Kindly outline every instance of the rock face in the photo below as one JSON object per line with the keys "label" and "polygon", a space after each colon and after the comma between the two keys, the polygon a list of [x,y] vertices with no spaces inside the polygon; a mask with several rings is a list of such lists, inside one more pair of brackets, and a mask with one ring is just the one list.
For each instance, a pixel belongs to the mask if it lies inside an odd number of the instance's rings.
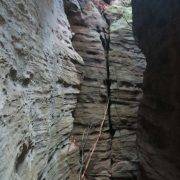
{"label": "rock face", "polygon": [[[78,101],[76,109],[74,115],[75,119],[74,123],[73,134],[74,138],[80,149],[81,158],[80,161],[82,168],[83,173],[87,159],[89,152],[97,137],[99,133],[99,128],[102,121],[104,117],[107,104],[107,90],[106,81],[107,77],[106,60],[106,52],[104,48],[102,43],[107,44],[108,34],[106,33],[108,26],[95,4],[91,1],[89,1],[83,6],[82,4],[83,10],[73,13],[74,12],[69,13],[68,19],[69,18],[72,30],[75,34],[73,40],[73,46],[82,57],[84,61],[84,65],[76,65],[77,69],[83,73],[81,80],[80,93],[78,96]],[[106,115],[105,122],[103,128],[103,132],[97,146],[96,150],[94,154],[87,170],[86,177],[88,179],[109,179],[110,175],[111,161],[110,154],[111,144],[111,140],[109,130],[108,114]],[[82,158],[84,159],[85,163],[82,163]],[[81,23],[79,22],[81,19]]]}
{"label": "rock face", "polygon": [[180,28],[180,2],[176,0],[151,1],[147,0],[133,0],[134,28],[135,35],[147,59],[147,68],[144,77],[144,96],[140,108],[139,122],[138,124],[139,128],[138,132],[139,132],[138,142],[140,150],[140,180],[180,180],[180,158],[179,154],[180,150],[180,142],[178,138],[180,137],[180,122],[179,124],[180,113],[179,109],[180,105],[180,73],[179,69],[180,65],[179,57],[180,57],[179,51],[180,47],[180,36],[179,32]]}
{"label": "rock face", "polygon": [[[104,116],[105,110],[109,98],[108,112],[107,112],[102,134],[87,170],[86,175],[86,179],[134,179],[137,175],[138,164],[136,140],[137,111],[140,97],[141,97],[142,74],[145,67],[145,61],[140,51],[135,44],[133,37],[131,25],[131,9],[129,1],[112,1],[107,4],[102,1],[89,1],[79,5],[73,1],[68,1],[66,9],[72,30],[75,34],[73,38],[73,45],[76,50],[84,59],[84,65],[76,65],[77,69],[83,73],[81,84],[80,92],[76,109],[74,115],[75,119],[73,133],[73,137],[80,149],[80,162],[83,172],[87,162],[87,158],[92,147],[99,134],[99,128]],[[73,10],[68,7],[76,7]],[[84,158],[84,163],[81,162]]]}
{"label": "rock face", "polygon": [[[78,157],[75,150],[75,145],[69,141],[69,135],[72,129],[73,121],[72,112],[76,105],[76,96],[79,92],[78,86],[80,82],[78,78],[79,73],[76,69],[74,63],[82,62],[81,58],[74,50],[71,43],[71,34],[68,21],[64,12],[63,0],[46,0],[30,1],[0,0],[0,7],[0,80],[0,174],[0,180],[26,179],[30,180],[41,179],[69,179],[70,169],[74,169],[71,166],[73,160],[77,162],[73,157]],[[72,156],[71,161],[68,161],[67,154]]]}
{"label": "rock face", "polygon": [[[145,64],[144,58],[135,44],[132,33],[131,24],[131,9],[129,0],[80,0],[9,0],[0,0],[0,7],[0,82],[0,179],[5,180],[42,180],[77,179],[84,173],[86,179],[106,180],[113,179],[136,179],[138,160],[137,156],[136,139],[137,110],[141,93],[142,75]],[[98,137],[102,121],[103,126],[101,135],[87,169],[86,164],[93,145]]]}
{"label": "rock face", "polygon": [[110,28],[110,47],[108,59],[109,61],[109,72],[110,76],[109,78],[111,82],[110,89],[110,96],[111,102],[110,109],[110,113],[111,131],[113,131],[112,138],[111,152],[112,166],[111,171],[113,179],[136,179],[138,168],[137,146],[136,143],[137,118],[137,114],[139,103],[142,93],[141,89],[143,80],[143,72],[145,68],[145,61],[144,57],[136,45],[133,37],[131,21],[132,20],[131,15],[132,15],[130,2],[126,0],[126,5],[124,1],[115,1],[111,3],[111,6],[106,10],[107,17],[109,17],[111,21]]}

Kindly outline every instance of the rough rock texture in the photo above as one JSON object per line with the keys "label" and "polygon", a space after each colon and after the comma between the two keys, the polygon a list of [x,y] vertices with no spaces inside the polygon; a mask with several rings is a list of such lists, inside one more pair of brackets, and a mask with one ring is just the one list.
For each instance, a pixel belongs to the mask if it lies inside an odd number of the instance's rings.
{"label": "rough rock texture", "polygon": [[[0,84],[0,179],[5,180],[37,180],[79,179],[78,175],[84,171],[87,156],[99,133],[99,127],[105,116],[101,137],[85,174],[86,179],[106,180],[111,179],[135,179],[137,172],[137,164],[136,137],[135,133],[136,129],[137,110],[141,92],[142,74],[144,66],[143,57],[136,45],[132,36],[131,21],[131,9],[129,5],[130,0],[80,0],[0,0]],[[107,114],[104,113],[108,104]]]}
{"label": "rough rock texture", "polygon": [[140,152],[140,180],[180,180],[180,158],[179,154],[180,150],[180,143],[179,139],[180,135],[180,77],[180,70],[179,72],[180,62],[179,60],[180,56],[179,52],[180,46],[180,1],[176,0],[163,0],[158,1],[154,0],[151,1],[147,0],[133,0],[134,28],[135,35],[147,59],[147,68],[144,75],[144,96],[140,108],[140,116],[138,125],[139,127],[139,135],[138,140]]}
{"label": "rough rock texture", "polygon": [[137,148],[136,141],[137,119],[137,114],[139,103],[142,93],[141,89],[143,80],[143,72],[145,68],[145,61],[144,57],[136,45],[133,37],[131,21],[132,22],[131,14],[132,15],[130,2],[119,1],[115,0],[117,1],[112,2],[110,7],[106,11],[107,16],[110,20],[110,47],[108,59],[109,63],[109,70],[110,76],[109,78],[111,82],[110,89],[110,98],[111,102],[110,109],[110,113],[111,131],[114,133],[112,137],[112,145],[111,149],[112,153],[112,178],[117,179],[133,179],[137,176],[138,166]]}
{"label": "rough rock texture", "polygon": [[[98,130],[103,119],[108,98],[110,102],[109,108],[104,126],[102,135],[92,159],[86,174],[87,179],[132,179],[137,177],[137,163],[136,132],[137,112],[139,101],[141,94],[142,76],[145,65],[145,61],[140,51],[135,44],[133,37],[131,26],[131,9],[129,1],[116,1],[111,2],[110,4],[106,4],[102,1],[89,1],[84,4],[77,5],[74,1],[68,1],[67,5],[67,12],[70,22],[72,30],[75,34],[73,38],[73,44],[75,48],[84,60],[84,65],[78,65],[77,69],[83,73],[77,107],[74,114],[75,118],[73,133],[73,137],[80,149],[80,155],[86,158],[90,150],[98,135]],[[82,159],[80,159],[80,163],[83,164]],[[68,7],[74,7],[73,10]]]}
{"label": "rough rock texture", "polygon": [[[76,69],[73,62],[82,62],[82,60],[72,47],[71,40],[71,34],[68,21],[64,12],[63,0],[25,0],[1,0],[0,3],[0,102],[0,180],[48,179],[50,180],[69,179],[69,174],[73,161],[79,161],[74,157],[79,157],[74,144],[70,146],[69,135],[72,129],[73,121],[72,112],[76,105],[76,96],[79,91],[78,87],[79,83],[78,76],[79,72]],[[72,156],[71,161],[68,161],[67,154]]]}
{"label": "rough rock texture", "polygon": [[[107,92],[106,81],[107,77],[106,62],[106,53],[103,47],[101,39],[103,39],[105,44],[105,32],[107,28],[107,24],[100,13],[98,9],[92,1],[88,1],[84,6],[83,11],[70,12],[68,17],[70,21],[72,30],[75,34],[73,38],[73,46],[83,58],[84,62],[84,65],[76,65],[77,69],[83,73],[81,82],[80,93],[78,96],[78,101],[76,109],[74,114],[75,118],[73,133],[74,138],[80,149],[80,154],[85,158],[88,154],[99,133],[98,131],[104,116],[107,103]],[[109,179],[110,175],[110,167],[111,163],[110,154],[110,139],[108,118],[106,116],[106,120],[104,125],[103,132],[95,152],[88,168],[86,176],[87,179]]]}

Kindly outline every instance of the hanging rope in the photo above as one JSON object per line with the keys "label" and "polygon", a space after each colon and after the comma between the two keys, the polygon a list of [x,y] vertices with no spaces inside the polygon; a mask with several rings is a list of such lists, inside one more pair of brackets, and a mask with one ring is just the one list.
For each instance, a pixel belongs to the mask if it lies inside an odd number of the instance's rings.
{"label": "hanging rope", "polygon": [[105,119],[106,121],[106,117],[108,110],[109,104],[109,100],[108,100],[105,111],[103,119],[101,123],[100,130],[99,128],[99,133],[94,144],[91,152],[87,162],[85,166],[85,170],[84,170],[82,175],[81,178],[83,180],[85,176],[87,170],[89,166],[91,160],[96,148],[102,134],[102,130],[104,125]]}

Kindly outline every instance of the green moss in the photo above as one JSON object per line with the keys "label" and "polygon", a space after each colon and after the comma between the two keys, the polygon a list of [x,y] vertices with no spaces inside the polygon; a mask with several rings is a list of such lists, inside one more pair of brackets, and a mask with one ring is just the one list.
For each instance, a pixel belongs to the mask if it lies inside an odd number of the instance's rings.
{"label": "green moss", "polygon": [[110,28],[111,32],[117,31],[122,28],[127,28],[127,22],[130,23],[132,22],[132,7],[130,6],[117,5],[113,5],[111,6],[107,9],[107,13],[112,15],[116,17],[112,23]]}
{"label": "green moss", "polygon": [[116,15],[117,15],[118,18],[118,15],[123,17],[128,21],[132,21],[132,7],[129,6],[127,7],[120,5],[113,5],[109,7],[106,12],[109,14]]}
{"label": "green moss", "polygon": [[124,18],[122,18],[118,20],[113,22],[111,25],[110,30],[112,32],[119,31],[119,29],[126,28],[127,28],[127,23]]}
{"label": "green moss", "polygon": [[113,5],[108,8],[107,12],[113,14],[123,14],[123,10],[122,6],[118,5]]}
{"label": "green moss", "polygon": [[132,21],[132,7],[124,7],[123,12],[123,17],[128,21]]}

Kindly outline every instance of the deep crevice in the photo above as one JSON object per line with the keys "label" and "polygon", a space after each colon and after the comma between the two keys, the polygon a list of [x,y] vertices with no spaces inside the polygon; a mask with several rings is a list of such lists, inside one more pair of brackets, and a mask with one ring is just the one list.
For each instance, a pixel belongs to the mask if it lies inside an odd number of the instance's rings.
{"label": "deep crevice", "polygon": [[[112,105],[111,96],[111,85],[112,81],[110,77],[110,66],[109,59],[110,43],[111,39],[110,34],[110,20],[105,16],[107,15],[103,14],[102,15],[108,26],[107,30],[103,29],[104,39],[101,34],[102,32],[97,31],[100,35],[100,39],[102,43],[103,48],[104,48],[106,64],[106,80],[105,84],[107,89],[107,93],[108,109],[107,114],[108,118],[109,128],[109,133],[111,138],[110,151],[112,153],[112,140],[116,131],[113,127],[111,119],[111,103]],[[113,162],[112,158],[113,157],[110,157],[111,165],[112,167]],[[111,179],[112,179],[112,177],[108,177]],[[113,155],[111,153],[110,156],[111,156]]]}
{"label": "deep crevice", "polygon": [[29,139],[28,144],[24,143],[21,145],[20,150],[21,153],[17,156],[15,163],[15,169],[17,173],[21,165],[24,161],[26,157],[29,152],[33,147],[32,143]]}

